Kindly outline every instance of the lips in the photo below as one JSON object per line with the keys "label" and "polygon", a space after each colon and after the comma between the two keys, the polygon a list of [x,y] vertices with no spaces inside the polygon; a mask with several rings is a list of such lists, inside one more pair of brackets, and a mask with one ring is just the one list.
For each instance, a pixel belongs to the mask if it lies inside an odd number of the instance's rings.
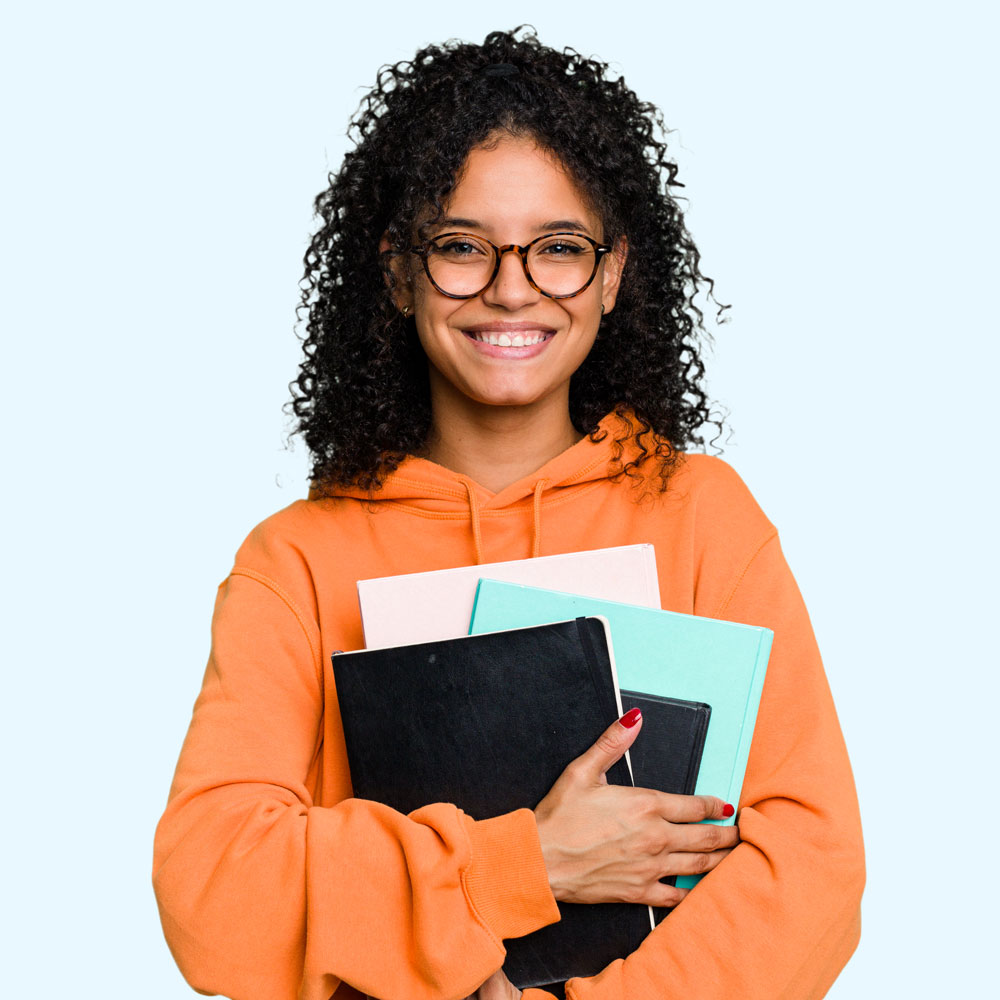
{"label": "lips", "polygon": [[480,356],[504,360],[522,360],[532,358],[546,350],[548,343],[554,339],[556,331],[549,328],[527,323],[515,324],[504,324],[498,323],[480,325],[462,330],[464,335]]}
{"label": "lips", "polygon": [[[525,351],[526,347],[538,349],[554,336],[556,331],[552,328],[534,321],[498,321],[470,325],[463,329],[463,333],[471,340],[481,345],[485,353],[496,356],[517,351],[517,356],[537,353],[537,351]],[[496,351],[488,348],[501,349]]]}
{"label": "lips", "polygon": [[515,347],[532,346],[547,339],[552,336],[552,332],[535,329],[510,332],[479,332],[465,331],[467,335],[478,342],[503,347]]}

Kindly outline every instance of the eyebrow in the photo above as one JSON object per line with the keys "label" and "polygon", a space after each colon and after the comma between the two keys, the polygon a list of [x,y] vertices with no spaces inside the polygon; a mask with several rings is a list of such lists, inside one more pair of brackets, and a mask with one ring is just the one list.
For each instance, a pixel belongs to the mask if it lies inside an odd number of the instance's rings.
{"label": "eyebrow", "polygon": [[[586,223],[575,219],[559,219],[547,221],[538,226],[535,231],[539,234],[558,231],[571,231],[589,233],[589,228]],[[488,229],[482,222],[468,218],[447,216],[438,221],[437,226],[454,226],[472,229]]]}

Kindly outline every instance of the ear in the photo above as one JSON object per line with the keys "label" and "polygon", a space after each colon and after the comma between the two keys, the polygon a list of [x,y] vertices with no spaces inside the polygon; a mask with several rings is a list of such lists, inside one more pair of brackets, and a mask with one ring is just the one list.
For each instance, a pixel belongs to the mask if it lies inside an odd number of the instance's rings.
{"label": "ear", "polygon": [[614,307],[628,254],[628,245],[626,237],[622,236],[616,242],[611,251],[605,255],[603,266],[602,293],[601,300],[604,314],[610,313]]}
{"label": "ear", "polygon": [[[413,298],[412,285],[402,257],[398,255],[388,258],[385,267],[384,276],[387,286],[391,288],[393,301],[398,309],[405,315],[413,312]],[[384,233],[379,244],[379,252],[381,256],[389,252],[392,248],[388,233]]]}

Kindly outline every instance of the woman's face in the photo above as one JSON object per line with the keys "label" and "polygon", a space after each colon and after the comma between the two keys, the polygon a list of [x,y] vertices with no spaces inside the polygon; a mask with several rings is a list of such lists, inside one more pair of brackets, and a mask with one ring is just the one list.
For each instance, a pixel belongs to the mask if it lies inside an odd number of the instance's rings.
{"label": "woman's face", "polygon": [[[573,298],[553,299],[535,290],[526,278],[518,253],[504,253],[496,279],[484,292],[470,299],[453,299],[436,290],[421,267],[413,266],[409,283],[397,292],[397,305],[412,308],[418,335],[429,362],[431,391],[434,395],[459,393],[467,401],[490,406],[529,406],[563,393],[568,408],[569,379],[590,352],[603,314],[613,308],[624,261],[624,246],[603,257],[592,283]],[[603,241],[602,225],[567,172],[552,153],[537,146],[532,139],[504,136],[497,144],[473,149],[445,206],[445,217],[428,235],[461,232],[481,236],[499,246],[511,244],[525,245],[546,233],[572,231]],[[487,343],[492,338],[529,341],[523,346]]]}

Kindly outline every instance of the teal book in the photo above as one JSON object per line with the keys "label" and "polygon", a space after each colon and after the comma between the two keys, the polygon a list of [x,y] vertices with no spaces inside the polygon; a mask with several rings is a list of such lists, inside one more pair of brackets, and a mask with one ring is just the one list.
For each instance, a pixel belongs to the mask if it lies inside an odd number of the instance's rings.
{"label": "teal book", "polygon": [[[490,580],[479,581],[469,634],[540,625],[585,616],[603,616],[609,623],[620,690],[709,705],[710,715],[693,792],[714,795],[736,805],[739,801],[773,635],[767,628],[607,601]],[[695,885],[701,876],[679,876],[675,883],[683,889]],[[709,821],[727,826],[735,820]],[[646,735],[645,726],[635,745]]]}

